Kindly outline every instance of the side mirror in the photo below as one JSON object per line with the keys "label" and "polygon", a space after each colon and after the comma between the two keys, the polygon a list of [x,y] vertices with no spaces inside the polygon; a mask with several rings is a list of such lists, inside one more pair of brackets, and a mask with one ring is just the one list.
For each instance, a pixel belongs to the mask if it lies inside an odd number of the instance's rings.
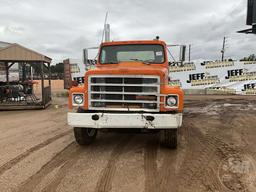
{"label": "side mirror", "polygon": [[83,61],[86,69],[88,62],[88,49],[83,49]]}

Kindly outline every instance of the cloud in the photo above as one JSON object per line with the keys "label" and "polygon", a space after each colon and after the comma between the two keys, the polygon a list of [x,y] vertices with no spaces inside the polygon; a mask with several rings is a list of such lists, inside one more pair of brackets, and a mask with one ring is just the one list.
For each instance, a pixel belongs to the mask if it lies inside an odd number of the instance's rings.
{"label": "cloud", "polygon": [[[222,44],[222,40],[224,36],[228,37],[227,57],[238,59],[256,52],[255,35],[251,35],[237,34],[236,31],[246,28],[245,24],[246,14],[246,1],[242,0],[216,0],[212,1],[198,0],[191,1],[185,0],[163,0],[159,1],[151,0],[126,1],[120,0],[111,0],[107,1],[103,0],[78,0],[74,1],[62,0],[47,0],[43,1],[31,0],[22,1],[18,0],[0,0],[0,16],[1,20],[0,27],[0,40],[10,42],[16,42],[45,54],[53,58],[54,62],[58,62],[67,57],[76,58],[81,58],[83,48],[96,46],[100,43],[101,39],[103,24],[106,11],[110,12],[108,21],[111,25],[111,39],[116,40],[152,39],[157,35],[170,44],[192,44],[192,59],[216,59],[220,58],[220,52]],[[173,52],[178,52],[174,48]]]}

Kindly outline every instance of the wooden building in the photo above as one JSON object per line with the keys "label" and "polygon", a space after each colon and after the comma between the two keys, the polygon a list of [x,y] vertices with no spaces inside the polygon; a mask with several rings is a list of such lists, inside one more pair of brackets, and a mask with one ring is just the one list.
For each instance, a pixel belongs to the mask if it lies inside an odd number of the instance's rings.
{"label": "wooden building", "polygon": [[[32,109],[36,109],[45,108],[50,104],[51,100],[51,73],[50,68],[51,58],[32,50],[15,43],[8,43],[0,41],[0,105],[0,110]],[[36,85],[41,87],[37,94],[34,91]]]}

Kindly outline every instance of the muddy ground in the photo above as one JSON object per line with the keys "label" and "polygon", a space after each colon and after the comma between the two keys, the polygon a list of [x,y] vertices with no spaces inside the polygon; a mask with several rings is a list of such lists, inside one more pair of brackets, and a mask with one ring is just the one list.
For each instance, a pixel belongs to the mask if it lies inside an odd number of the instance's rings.
{"label": "muddy ground", "polygon": [[223,96],[191,96],[186,99],[183,128],[179,131],[181,136],[178,150],[170,150],[160,146],[158,133],[100,133],[95,143],[86,147],[80,147],[74,141],[72,129],[67,126],[66,119],[67,108],[64,98],[55,99],[54,104],[58,104],[58,106],[53,105],[46,110],[6,112],[0,112],[0,191],[15,191],[19,192],[40,191],[51,191],[70,192],[81,191],[85,192],[104,191],[111,191],[116,192],[125,191],[129,192],[134,191],[138,192],[142,191],[151,192],[159,191],[200,192],[245,191],[256,192],[256,104],[255,97]]}

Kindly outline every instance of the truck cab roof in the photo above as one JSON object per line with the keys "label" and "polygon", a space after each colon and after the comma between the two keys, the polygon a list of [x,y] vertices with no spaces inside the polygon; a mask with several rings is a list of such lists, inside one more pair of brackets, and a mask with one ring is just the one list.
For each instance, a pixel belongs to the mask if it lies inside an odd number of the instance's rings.
{"label": "truck cab roof", "polygon": [[159,44],[165,46],[166,46],[166,43],[164,41],[158,40],[133,40],[131,41],[117,41],[105,42],[101,44],[101,46],[105,46],[118,45],[122,45],[137,44]]}

